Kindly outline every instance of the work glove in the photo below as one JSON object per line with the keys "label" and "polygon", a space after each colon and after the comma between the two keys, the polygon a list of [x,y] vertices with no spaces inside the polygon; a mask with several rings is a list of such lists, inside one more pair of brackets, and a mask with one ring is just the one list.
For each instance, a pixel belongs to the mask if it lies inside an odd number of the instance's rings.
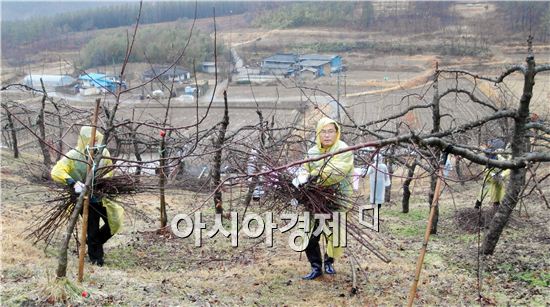
{"label": "work glove", "polygon": [[299,204],[298,200],[294,198],[289,201],[291,202],[289,202],[292,207],[297,208]]}
{"label": "work glove", "polygon": [[307,174],[301,174],[297,176],[292,180],[292,184],[297,188],[299,188],[307,183],[308,183],[309,177],[310,177],[309,174],[305,173]]}
{"label": "work glove", "polygon": [[80,194],[84,190],[85,184],[79,181],[78,181],[74,184],[73,188],[75,193]]}

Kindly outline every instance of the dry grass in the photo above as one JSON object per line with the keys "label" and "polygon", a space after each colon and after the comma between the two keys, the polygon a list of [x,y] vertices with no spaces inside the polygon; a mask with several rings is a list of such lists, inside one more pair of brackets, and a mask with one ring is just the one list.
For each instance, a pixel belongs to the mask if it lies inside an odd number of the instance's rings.
{"label": "dry grass", "polygon": [[[291,250],[286,244],[287,234],[276,234],[274,248],[267,248],[263,243],[241,237],[238,249],[230,246],[230,239],[222,237],[204,238],[202,248],[194,248],[192,238],[182,239],[156,234],[158,196],[141,194],[134,197],[137,206],[151,218],[145,219],[135,214],[131,215],[124,230],[106,244],[106,266],[100,267],[86,265],[84,283],[75,289],[76,257],[74,244],[70,247],[68,284],[54,282],[56,263],[56,247],[34,246],[21,235],[30,220],[42,208],[45,191],[26,195],[24,191],[39,190],[36,186],[25,189],[21,187],[28,180],[19,176],[24,168],[24,163],[17,163],[2,151],[2,240],[1,303],[8,306],[48,302],[49,295],[61,288],[73,295],[67,297],[69,303],[83,305],[223,305],[334,306],[403,305],[406,301],[424,231],[428,209],[425,200],[427,185],[422,182],[415,184],[410,214],[402,214],[396,204],[385,204],[381,213],[381,231],[374,243],[383,246],[393,261],[386,265],[349,242],[367,276],[358,271],[359,293],[351,295],[351,276],[349,254],[335,264],[339,274],[314,281],[302,281],[300,277],[309,271],[305,256]],[[550,244],[548,236],[548,211],[539,203],[529,202],[530,219],[515,215],[515,222],[503,234],[495,255],[484,259],[482,292],[485,304],[544,305],[549,303],[549,260],[546,253]],[[478,186],[471,184],[464,187],[457,186],[445,193],[442,202],[439,234],[431,238],[416,301],[417,305],[476,305],[477,291],[476,283],[477,235],[459,231],[454,221],[455,208],[472,207]],[[206,197],[172,190],[168,200],[171,217],[178,213],[186,213],[204,203],[203,216],[207,225],[212,225],[212,212],[210,202],[203,203]],[[79,297],[82,288],[91,295],[87,298]],[[393,194],[394,200],[401,200],[397,192]]]}

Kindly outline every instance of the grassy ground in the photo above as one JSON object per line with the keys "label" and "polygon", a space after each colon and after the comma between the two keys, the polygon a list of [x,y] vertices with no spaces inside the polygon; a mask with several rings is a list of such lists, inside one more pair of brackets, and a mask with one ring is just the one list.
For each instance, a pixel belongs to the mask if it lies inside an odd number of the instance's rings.
{"label": "grassy ground", "polygon": [[[106,263],[104,267],[86,265],[84,283],[76,285],[77,258],[74,243],[70,247],[68,281],[75,287],[68,303],[80,305],[159,305],[237,305],[294,306],[299,305],[328,306],[401,305],[405,304],[422,240],[428,211],[424,196],[426,186],[416,186],[409,214],[402,214],[398,205],[386,204],[381,211],[381,232],[373,235],[373,242],[392,258],[391,264],[385,264],[357,246],[357,242],[351,241],[349,248],[358,259],[363,270],[357,272],[359,291],[353,296],[349,253],[336,263],[337,275],[313,281],[302,281],[301,277],[309,270],[305,256],[291,250],[286,243],[287,234],[275,234],[273,249],[266,247],[262,237],[256,240],[239,237],[239,247],[232,248],[230,239],[219,236],[204,239],[202,248],[193,247],[193,238],[183,239],[157,233],[157,196],[144,194],[133,197],[137,207],[147,218],[130,210],[125,229],[106,244]],[[44,202],[52,193],[46,188],[29,181],[28,172],[37,170],[11,157],[9,152],[2,151],[1,274],[0,302],[5,306],[44,304],[55,285],[57,245],[46,247],[42,244],[33,245],[24,235],[29,223],[45,206]],[[550,305],[549,210],[535,200],[527,200],[529,218],[516,214],[502,236],[494,256],[481,257],[482,271],[481,294],[485,305]],[[417,305],[477,305],[478,291],[477,282],[478,234],[463,232],[454,219],[456,211],[472,205],[477,186],[472,185],[454,186],[443,194],[438,235],[431,237],[415,301]],[[188,213],[205,199],[205,195],[195,195],[172,190],[168,199],[171,217],[178,213]],[[212,210],[202,209],[208,230],[212,224]],[[79,296],[82,289],[91,294],[86,298]],[[396,190],[392,197],[400,202],[400,196]],[[26,157],[25,162],[32,161],[32,157]]]}

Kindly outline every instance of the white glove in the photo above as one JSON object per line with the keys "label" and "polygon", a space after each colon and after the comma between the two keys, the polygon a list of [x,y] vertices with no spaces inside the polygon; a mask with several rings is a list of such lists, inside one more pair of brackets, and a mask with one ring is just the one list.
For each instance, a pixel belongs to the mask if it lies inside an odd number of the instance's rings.
{"label": "white glove", "polygon": [[294,207],[294,208],[298,207],[299,203],[298,200],[297,200],[294,198],[290,200],[290,205]]}
{"label": "white glove", "polygon": [[309,176],[309,174],[305,173],[306,174],[301,174],[296,177],[292,180],[292,184],[297,188],[298,188],[304,184],[308,182]]}
{"label": "white glove", "polygon": [[77,181],[74,186],[74,192],[78,194],[82,193],[83,189],[84,191],[85,184],[79,181]]}

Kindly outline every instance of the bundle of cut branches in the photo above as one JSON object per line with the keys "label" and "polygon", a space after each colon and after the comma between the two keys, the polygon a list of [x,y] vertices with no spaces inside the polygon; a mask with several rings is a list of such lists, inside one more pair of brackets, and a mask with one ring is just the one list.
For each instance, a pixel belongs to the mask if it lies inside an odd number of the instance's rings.
{"label": "bundle of cut branches", "polygon": [[[78,198],[72,187],[68,186],[61,188],[58,186],[54,189],[56,196],[51,199],[46,201],[46,209],[31,223],[27,229],[30,234],[26,237],[32,239],[35,244],[40,241],[44,241],[48,246],[56,234],[68,221],[76,205]],[[144,180],[137,176],[119,175],[117,176],[96,178],[92,190],[93,196],[97,198],[113,198],[119,195],[124,195],[133,194],[150,189],[155,187],[152,185],[143,184]]]}
{"label": "bundle of cut branches", "polygon": [[140,176],[119,175],[121,176],[104,177],[98,178],[93,186],[93,193],[94,195],[111,197],[119,195],[128,194],[133,194],[137,193],[146,189],[146,187],[140,185]]}
{"label": "bundle of cut branches", "polygon": [[[358,200],[343,195],[339,193],[334,186],[324,186],[313,178],[310,182],[298,188],[294,187],[286,174],[281,174],[278,176],[267,176],[262,185],[273,187],[268,192],[275,200],[266,208],[276,211],[290,210],[290,204],[292,199],[297,200],[300,205],[303,206],[303,210],[315,214],[319,213],[324,214],[330,214],[337,211],[347,211],[349,216],[351,215],[358,216],[360,212]],[[369,230],[359,223],[358,219],[348,218],[346,222],[346,232],[360,244],[384,262],[389,263],[390,259],[385,255],[375,246],[369,242],[374,241],[374,237]]]}

